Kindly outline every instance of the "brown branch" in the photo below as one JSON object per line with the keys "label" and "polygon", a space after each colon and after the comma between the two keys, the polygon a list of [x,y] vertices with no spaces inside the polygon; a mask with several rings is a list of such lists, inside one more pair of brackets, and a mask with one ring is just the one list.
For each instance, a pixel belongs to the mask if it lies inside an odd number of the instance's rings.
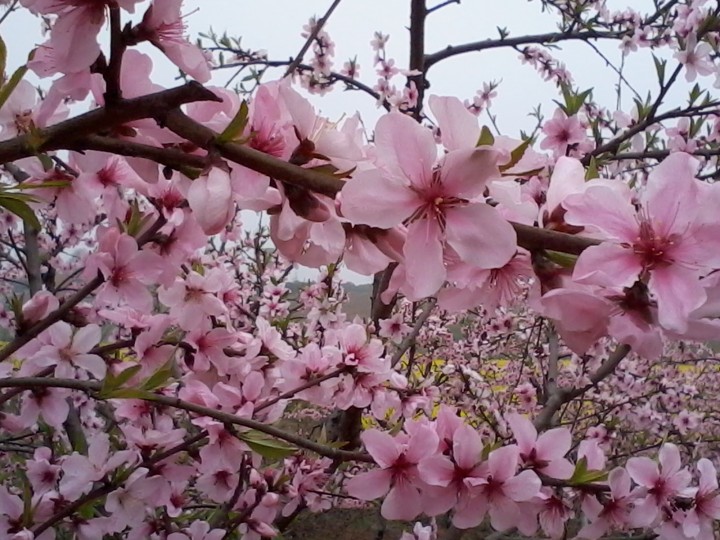
{"label": "brown branch", "polygon": [[[300,167],[248,147],[235,143],[216,144],[217,133],[190,118],[179,110],[173,110],[164,117],[164,125],[180,136],[207,150],[216,149],[224,158],[281,181],[319,193],[333,197],[343,188],[345,181],[328,175]],[[519,246],[528,249],[546,249],[573,254],[579,254],[588,247],[599,244],[599,240],[572,235],[511,222],[516,232]]]}
{"label": "brown branch", "polygon": [[[371,456],[362,452],[345,451],[326,446],[252,419],[244,418],[228,413],[172,397],[149,392],[136,398],[147,401],[213,418],[221,422],[251,429],[258,431],[329,458],[345,461],[349,460],[374,463]],[[31,389],[39,387],[49,387],[75,389],[89,394],[97,399],[102,387],[102,383],[95,381],[86,381],[71,379],[33,377],[0,378],[0,388],[24,388]]]}
{"label": "brown branch", "polygon": [[294,73],[298,66],[302,61],[306,53],[326,23],[333,12],[339,4],[341,0],[334,0],[323,17],[318,20],[301,49],[288,67],[283,77],[286,77]]}
{"label": "brown branch", "polygon": [[11,162],[42,152],[66,148],[75,141],[88,135],[108,132],[113,128],[132,121],[149,118],[155,118],[166,111],[178,108],[184,104],[201,101],[217,101],[221,100],[215,94],[198,83],[193,81],[179,87],[136,98],[118,101],[112,108],[99,108],[33,133],[19,136],[9,140],[0,142],[0,164]]}
{"label": "brown branch", "polygon": [[623,344],[617,347],[610,355],[606,361],[599,367],[597,371],[590,375],[590,383],[582,388],[566,389],[556,387],[554,392],[548,396],[545,405],[533,422],[538,431],[547,430],[552,424],[553,418],[556,412],[566,403],[580,396],[588,390],[595,386],[614,372],[618,365],[627,355],[630,351],[630,346]]}
{"label": "brown branch", "polygon": [[401,359],[404,354],[410,347],[414,345],[417,338],[423,326],[431,314],[436,303],[436,299],[429,299],[425,304],[422,311],[418,317],[411,331],[401,343],[398,349],[393,355],[391,359],[391,366],[394,367]]}
{"label": "brown branch", "polygon": [[427,70],[440,61],[450,57],[470,52],[478,52],[490,49],[535,44],[543,45],[554,44],[564,41],[574,40],[587,41],[593,39],[620,39],[628,33],[620,32],[587,30],[573,33],[561,32],[555,32],[533,35],[528,35],[514,38],[490,39],[447,47],[439,51],[425,56],[425,69]]}
{"label": "brown branch", "polygon": [[409,68],[411,70],[420,72],[416,75],[412,75],[408,77],[408,87],[411,83],[415,84],[418,95],[417,104],[412,110],[414,118],[419,122],[422,117],[422,113],[424,94],[427,85],[427,81],[425,72],[426,68],[425,43],[425,19],[427,15],[426,0],[411,0],[410,26],[409,30],[410,34],[410,49]]}
{"label": "brown branch", "polygon": [[110,30],[111,34],[110,55],[110,60],[103,74],[106,87],[104,95],[105,105],[111,107],[117,104],[122,98],[122,94],[120,84],[120,75],[123,55],[126,47],[122,33],[120,9],[118,5],[110,5],[109,10]]}
{"label": "brown branch", "polygon": [[[327,81],[331,84],[338,81],[344,83],[348,86],[368,94],[376,100],[381,100],[381,95],[370,87],[358,80],[338,72],[332,71],[326,77]],[[293,62],[290,60],[252,60],[244,61],[240,61],[224,64],[213,69],[217,70],[231,68],[250,66],[278,67],[287,66]],[[300,63],[295,70],[304,71],[315,71],[311,65]],[[233,49],[217,47],[212,50],[224,50],[237,53],[237,49]],[[383,106],[386,110],[390,110],[390,104],[385,100],[383,100]]]}
{"label": "brown branch", "polygon": [[131,157],[145,158],[175,169],[186,167],[203,169],[208,165],[205,156],[194,155],[175,148],[166,148],[151,146],[127,140],[95,135],[91,135],[78,140],[70,149],[79,151],[90,150],[104,152]]}
{"label": "brown branch", "polygon": [[175,109],[166,114],[163,119],[163,124],[172,131],[202,148],[209,150],[216,148],[222,156],[234,162],[292,185],[305,188],[332,197],[339,192],[344,184],[342,180],[294,165],[243,145],[235,143],[217,144],[215,140],[218,134],[187,116],[180,109]]}

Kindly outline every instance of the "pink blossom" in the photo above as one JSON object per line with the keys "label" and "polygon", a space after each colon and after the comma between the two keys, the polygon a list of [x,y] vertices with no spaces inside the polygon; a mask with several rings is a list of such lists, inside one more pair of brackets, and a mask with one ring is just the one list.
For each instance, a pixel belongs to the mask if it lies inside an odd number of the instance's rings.
{"label": "pink blossom", "polygon": [[585,538],[591,540],[596,540],[612,529],[622,530],[628,527],[630,523],[630,514],[632,507],[633,498],[630,494],[631,482],[630,477],[625,469],[617,467],[610,472],[608,481],[610,489],[609,496],[603,499],[602,503],[594,496],[586,497],[583,501],[583,512],[590,519],[590,523],[582,528],[578,534],[578,538]]}
{"label": "pink blossom", "polygon": [[679,450],[674,444],[666,443],[659,450],[660,468],[657,463],[646,457],[634,457],[629,459],[626,466],[628,472],[632,478],[639,486],[636,495],[643,498],[638,502],[632,516],[635,524],[642,527],[652,525],[660,515],[660,508],[672,497],[677,495],[688,486],[691,478],[690,472],[685,468],[681,468],[681,460]]}
{"label": "pink blossom", "polygon": [[163,270],[163,261],[158,255],[146,250],[139,249],[135,239],[113,227],[99,234],[99,253],[92,254],[88,259],[85,270],[85,275],[89,278],[93,278],[99,271],[106,280],[98,295],[100,301],[110,305],[116,305],[122,302],[140,310],[149,311],[152,305],[152,297],[146,285],[153,284]]}
{"label": "pink blossom", "polygon": [[181,12],[182,0],[155,0],[146,12],[141,23],[136,30],[138,36],[149,41],[159,49],[174,63],[187,74],[202,83],[209,81],[211,76],[207,57],[198,47],[189,42],[185,34],[186,27]]}
{"label": "pink blossom", "polygon": [[224,529],[215,528],[211,530],[211,525],[204,521],[196,520],[181,532],[175,532],[170,534],[167,538],[167,540],[220,540],[225,536],[226,532]]}
{"label": "pink blossom", "polygon": [[175,318],[183,329],[190,330],[203,326],[209,316],[220,316],[226,312],[226,308],[215,294],[220,290],[220,283],[217,279],[210,276],[203,276],[194,271],[189,273],[185,279],[177,278],[174,284],[169,287],[160,289],[158,295],[161,302],[170,308],[170,316]]}
{"label": "pink blossom", "polygon": [[481,195],[486,182],[498,174],[496,152],[486,148],[454,151],[447,154],[440,169],[435,169],[436,151],[432,133],[401,113],[389,113],[379,120],[376,129],[376,138],[380,171],[359,171],[344,187],[342,195],[342,214],[352,222],[390,229],[408,219],[408,232],[404,250],[405,259],[413,261],[413,266],[405,268],[407,280],[414,290],[414,297],[419,298],[434,294],[446,280],[446,270],[443,264],[443,251],[450,246],[463,261],[481,268],[492,268],[504,265],[514,255],[516,243],[514,230],[493,208],[475,200]]}
{"label": "pink blossom", "polygon": [[520,458],[524,466],[535,470],[553,478],[566,479],[571,477],[574,471],[574,466],[564,457],[570,450],[572,443],[572,436],[568,428],[555,428],[538,435],[537,431],[529,419],[517,414],[510,414],[505,416],[512,430],[520,451]]}
{"label": "pink blossom", "polygon": [[126,526],[137,522],[138,517],[143,515],[147,507],[154,508],[166,505],[170,495],[170,487],[167,481],[160,476],[147,477],[148,469],[140,467],[133,472],[125,482],[124,486],[110,493],[107,497],[105,503],[105,510],[110,513],[116,531],[122,531]]}
{"label": "pink blossom", "polygon": [[498,531],[504,531],[516,525],[518,518],[521,514],[517,503],[528,501],[538,494],[542,483],[534,471],[524,470],[517,474],[520,456],[520,449],[516,446],[505,446],[492,451],[482,473],[467,479],[466,483],[471,489],[472,496],[464,510],[463,515],[468,517],[472,524],[489,513],[492,527]]}
{"label": "pink blossom", "polygon": [[576,263],[573,276],[576,281],[607,286],[631,287],[637,279],[647,280],[648,289],[657,300],[659,321],[662,326],[682,333],[687,327],[689,314],[704,303],[706,294],[698,278],[709,269],[720,267],[720,232],[717,225],[704,216],[699,186],[694,176],[698,161],[686,154],[678,153],[671,155],[650,173],[647,187],[642,196],[640,213],[636,212],[631,202],[614,191],[602,186],[590,188],[582,195],[568,198],[563,204],[567,210],[565,221],[573,225],[592,226],[605,233],[612,240],[586,249]]}
{"label": "pink blossom", "polygon": [[352,496],[364,500],[371,500],[385,496],[381,509],[382,516],[389,519],[411,520],[423,511],[423,501],[419,488],[422,485],[418,471],[418,463],[435,452],[438,442],[437,434],[429,427],[423,426],[418,429],[413,436],[398,436],[394,438],[388,434],[375,429],[364,431],[361,437],[366,449],[380,467],[352,478],[346,484],[346,490]]}
{"label": "pink blossom", "polygon": [[712,462],[705,458],[701,458],[696,465],[700,474],[699,485],[695,490],[693,497],[694,506],[688,511],[682,523],[682,530],[688,538],[711,538],[713,534],[713,520],[720,520],[720,493],[718,489],[717,472]]}
{"label": "pink blossom", "polygon": [[716,69],[710,56],[713,51],[712,46],[705,42],[697,43],[697,35],[692,33],[686,38],[685,49],[675,53],[675,58],[686,68],[685,77],[688,82],[694,81],[698,74],[703,75],[709,75],[714,73]]}
{"label": "pink blossom", "polygon": [[577,116],[568,117],[562,109],[556,109],[552,119],[544,123],[542,130],[547,137],[540,143],[540,148],[552,150],[558,156],[563,156],[567,154],[568,150],[586,140],[585,129],[580,122]]}
{"label": "pink blossom", "polygon": [[208,174],[202,176],[191,183],[187,198],[196,220],[207,235],[213,235],[222,231],[235,216],[235,206],[232,196],[230,177],[228,173],[218,168],[213,168]]}
{"label": "pink blossom", "polygon": [[39,368],[55,365],[54,375],[59,378],[75,378],[76,369],[82,369],[93,375],[98,379],[103,379],[106,371],[105,361],[101,357],[94,354],[89,354],[90,350],[99,343],[101,336],[100,327],[94,324],[88,325],[75,331],[67,322],[59,321],[49,328],[50,344],[43,347],[23,365],[23,371],[33,373]]}
{"label": "pink blossom", "polygon": [[454,507],[453,524],[460,528],[474,527],[480,523],[484,516],[476,514],[469,505],[474,494],[467,481],[470,478],[480,478],[484,472],[482,456],[483,446],[480,434],[471,426],[463,424],[454,431],[450,440],[451,444],[449,456],[441,455],[432,455],[422,460],[418,467],[422,479],[433,488],[428,489],[429,496],[425,511],[431,515],[437,515],[448,511]]}

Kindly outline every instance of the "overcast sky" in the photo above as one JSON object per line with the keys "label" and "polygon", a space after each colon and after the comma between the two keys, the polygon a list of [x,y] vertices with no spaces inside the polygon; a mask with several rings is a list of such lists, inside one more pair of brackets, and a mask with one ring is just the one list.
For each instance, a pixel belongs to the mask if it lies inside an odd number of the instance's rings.
{"label": "overcast sky", "polygon": [[[431,85],[428,94],[455,95],[463,99],[470,98],[486,81],[502,81],[492,107],[503,134],[518,136],[520,129],[531,130],[535,121],[527,116],[537,104],[542,104],[545,116],[551,116],[557,94],[553,84],[545,81],[529,66],[519,64],[518,53],[510,48],[456,56],[432,68],[428,75]],[[288,59],[297,53],[304,41],[299,34],[311,15],[324,15],[332,0],[186,0],[184,10],[190,36],[194,36],[211,28],[217,33],[242,38],[245,47],[267,50],[270,59]],[[497,27],[505,27],[512,36],[554,31],[556,18],[540,11],[541,2],[524,0],[466,0],[459,5],[452,4],[430,15],[427,21],[426,52],[433,52],[450,45],[498,37]],[[360,79],[371,86],[377,79],[372,64],[373,53],[369,44],[375,30],[391,35],[387,50],[400,68],[407,68],[408,44],[409,0],[343,0],[325,28],[336,43],[336,70],[340,69],[346,59],[357,56],[360,66]],[[563,50],[551,52],[567,64],[580,89],[594,88],[594,98],[602,104],[614,109],[617,75],[605,66],[605,61],[585,43],[563,43]],[[10,15],[0,28],[9,50],[8,71],[24,63],[31,48],[43,41],[37,20],[22,10]],[[383,110],[378,110],[371,97],[359,92],[344,92],[339,88],[322,98],[310,97],[322,114],[335,120],[359,110],[367,126],[372,127]],[[624,75],[642,95],[656,87],[654,66],[646,51],[629,57]],[[151,46],[141,49],[156,58],[154,76],[156,82],[168,86],[176,84],[177,69]],[[601,51],[618,66],[621,56],[617,41],[598,44]],[[631,3],[609,0],[610,8],[620,9],[630,4],[636,9],[653,6],[651,0],[635,0]],[[232,73],[229,69],[215,72],[213,84],[224,85]],[[624,89],[625,108],[629,109],[631,93]],[[142,16],[146,5],[141,3],[134,20]],[[668,99],[682,100],[682,94],[677,92]]]}

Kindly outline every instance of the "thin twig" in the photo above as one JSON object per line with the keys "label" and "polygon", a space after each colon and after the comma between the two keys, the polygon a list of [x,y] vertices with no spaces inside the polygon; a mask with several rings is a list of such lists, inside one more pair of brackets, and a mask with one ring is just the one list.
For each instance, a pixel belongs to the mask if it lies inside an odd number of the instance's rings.
{"label": "thin twig", "polygon": [[293,74],[303,59],[305,54],[311,46],[314,41],[333,12],[339,4],[341,0],[334,0],[323,17],[318,20],[304,44],[287,69],[283,77],[287,77]]}

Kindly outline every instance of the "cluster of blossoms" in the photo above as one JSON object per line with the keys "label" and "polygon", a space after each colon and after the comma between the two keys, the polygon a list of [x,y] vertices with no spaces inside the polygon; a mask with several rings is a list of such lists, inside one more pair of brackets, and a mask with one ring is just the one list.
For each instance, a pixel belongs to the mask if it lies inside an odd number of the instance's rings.
{"label": "cluster of blossoms", "polygon": [[[515,529],[529,537],[540,530],[551,539],[565,536],[567,521],[573,516],[573,506],[581,505],[588,522],[577,533],[577,538],[598,539],[607,532],[649,527],[668,538],[712,538],[713,521],[720,516],[720,494],[715,466],[703,457],[697,464],[697,485],[691,486],[692,473],[682,466],[678,447],[668,443],[661,447],[659,464],[645,457],[630,457],[625,467],[615,467],[607,475],[607,483],[592,493],[554,486],[571,486],[581,478],[577,466],[566,459],[573,438],[567,428],[556,428],[539,435],[528,418],[513,413],[506,416],[515,443],[501,446],[484,442],[478,432],[449,410],[442,409],[434,422],[406,422],[405,431],[395,436],[372,429],[363,433],[363,443],[380,468],[359,474],[347,482],[348,493],[367,500],[385,496],[381,511],[387,519],[413,520],[422,512],[432,516],[450,512],[452,523],[460,529],[476,527],[488,516],[492,527],[497,531]],[[606,466],[604,454],[597,440],[588,439],[578,444],[577,457],[586,476],[591,477]]]}
{"label": "cluster of blossoms", "polygon": [[[387,36],[378,32],[373,43],[381,102],[393,110],[379,117],[370,143],[357,115],[339,124],[319,115],[288,79],[261,84],[247,101],[227,89],[191,83],[167,92],[151,81],[152,61],[135,46],[149,42],[198,83],[210,80],[210,59],[185,37],[181,0],[152,1],[137,24],[119,24],[139,1],[21,0],[20,4],[48,20],[50,32],[27,66],[41,77],[55,76],[43,100],[27,81],[4,82],[0,94],[0,159],[5,166],[0,193],[4,307],[0,321],[7,343],[0,353],[0,536],[14,540],[118,536],[167,540],[277,537],[302,510],[317,512],[379,500],[383,518],[409,521],[446,515],[454,527],[596,539],[612,532],[644,531],[669,540],[712,539],[720,516],[716,446],[720,431],[713,400],[720,377],[709,341],[720,331],[720,256],[719,185],[705,181],[717,150],[717,118],[643,131],[645,141],[629,141],[641,123],[653,124],[650,109],[614,117],[569,89],[570,75],[540,48],[526,48],[522,56],[562,87],[566,103],[542,127],[541,143],[492,135],[473,114],[489,104],[496,86],[488,85],[470,107],[454,97],[427,97],[435,132],[403,112],[424,105],[412,80],[401,92],[390,84],[395,76],[418,77],[416,70],[400,72],[386,53]],[[697,1],[664,11],[679,65],[688,80],[712,74],[707,2]],[[370,314],[352,316],[339,268],[377,277]],[[314,19],[304,36],[313,40],[312,78],[332,80],[333,42]],[[608,13],[603,2],[584,6],[617,33],[648,26],[644,17]],[[241,210],[269,214],[267,230],[242,232]],[[316,280],[299,287],[289,282],[295,264],[322,269]],[[65,100],[94,99],[93,112],[69,121]],[[649,145],[654,137],[657,165],[616,153]],[[437,521],[422,521],[402,538],[434,538]],[[107,20],[112,35],[108,58],[97,37]],[[703,115],[718,105],[709,96],[692,111]],[[356,78],[358,65],[350,63],[345,76]],[[545,2],[564,13],[565,2]]]}

